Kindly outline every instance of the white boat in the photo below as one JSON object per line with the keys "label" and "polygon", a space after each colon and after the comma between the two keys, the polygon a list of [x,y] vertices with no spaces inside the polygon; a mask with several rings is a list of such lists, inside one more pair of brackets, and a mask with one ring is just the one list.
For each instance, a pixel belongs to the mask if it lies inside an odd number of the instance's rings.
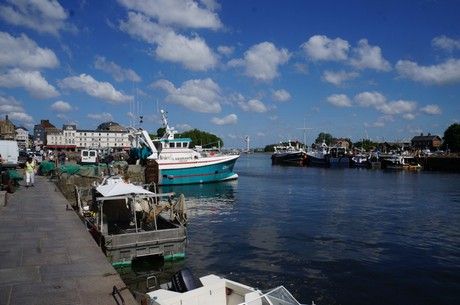
{"label": "white boat", "polygon": [[394,155],[384,159],[384,168],[394,170],[421,170],[422,166],[418,163],[417,162],[413,156]]}
{"label": "white boat", "polygon": [[293,305],[301,305],[284,286],[280,286],[265,292],[238,282],[230,280],[212,274],[199,278],[202,286],[197,287],[194,279],[189,269],[185,268],[173,275],[171,283],[149,292],[144,295],[135,293],[137,299],[141,304],[160,305],[174,305],[178,304],[187,305],[252,305],[272,304]]}
{"label": "white boat", "polygon": [[308,166],[313,166],[328,167],[330,166],[329,157],[329,153],[327,144],[323,141],[322,145],[317,145],[315,150],[314,150],[307,152],[307,160],[306,162]]}
{"label": "white boat", "polygon": [[165,134],[159,139],[152,140],[146,130],[142,129],[129,128],[132,147],[136,150],[143,150],[146,157],[146,182],[161,185],[171,185],[184,184],[203,183],[233,180],[239,177],[233,170],[235,163],[239,156],[234,154],[222,154],[219,149],[214,149],[210,150],[201,148],[193,149],[190,146],[192,140],[189,138],[175,138],[177,131],[170,127],[167,120],[165,111],[161,109],[160,113],[162,117],[165,128]]}
{"label": "white boat", "polygon": [[350,158],[349,158],[347,149],[343,144],[343,142],[340,142],[335,145],[329,148],[327,157],[329,161],[331,167],[349,167],[350,165]]}
{"label": "white boat", "polygon": [[[130,264],[133,259],[148,256],[162,256],[164,260],[179,259],[184,257],[187,237],[186,230],[186,214],[185,199],[182,194],[174,204],[172,200],[173,192],[157,194],[149,191],[140,186],[122,182],[117,179],[108,179],[106,183],[89,189],[79,188],[75,186],[79,211],[90,233],[114,266]],[[161,198],[167,198],[167,202],[160,202]]]}
{"label": "white boat", "polygon": [[305,150],[300,148],[297,142],[297,146],[292,146],[289,140],[287,145],[281,143],[278,145],[274,146],[274,152],[271,157],[272,163],[274,165],[278,164],[291,165],[304,165],[307,157]]}

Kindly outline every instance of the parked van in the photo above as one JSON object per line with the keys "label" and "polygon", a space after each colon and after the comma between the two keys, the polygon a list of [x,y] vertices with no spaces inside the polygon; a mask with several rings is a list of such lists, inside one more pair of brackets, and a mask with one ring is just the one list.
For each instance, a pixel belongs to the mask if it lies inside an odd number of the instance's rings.
{"label": "parked van", "polygon": [[19,149],[17,141],[7,140],[0,140],[0,153],[3,159],[2,166],[3,169],[13,169],[17,167],[18,165]]}
{"label": "parked van", "polygon": [[81,151],[81,155],[80,162],[82,165],[97,165],[98,163],[98,154],[97,150],[96,150],[85,149]]}

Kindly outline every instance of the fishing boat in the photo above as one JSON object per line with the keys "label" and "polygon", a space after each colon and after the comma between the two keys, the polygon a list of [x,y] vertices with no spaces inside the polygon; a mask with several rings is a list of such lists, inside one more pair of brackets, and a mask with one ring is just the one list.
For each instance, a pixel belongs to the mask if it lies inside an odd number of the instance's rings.
{"label": "fishing boat", "polygon": [[[157,194],[148,190],[141,186],[110,179],[110,183],[97,186],[86,190],[75,186],[77,197],[78,209],[90,233],[114,266],[130,264],[133,259],[149,256],[158,256],[166,260],[183,258],[185,254],[186,238],[186,212],[185,199],[182,194],[173,204],[174,192]],[[166,202],[160,199],[167,198]]]}
{"label": "fishing boat", "polygon": [[[132,149],[144,152],[146,165],[146,183],[154,183],[158,185],[172,185],[217,182],[237,179],[238,175],[233,170],[236,161],[240,155],[222,153],[219,148],[211,149],[207,149],[197,146],[192,150],[191,145],[192,140],[189,138],[175,138],[177,132],[174,128],[169,126],[165,110],[160,111],[165,129],[165,133],[161,138],[152,140],[146,130],[142,129],[129,128]],[[149,153],[145,153],[146,149]]]}
{"label": "fishing boat", "polygon": [[349,167],[350,165],[350,158],[349,158],[347,149],[344,145],[343,142],[340,142],[335,145],[329,148],[327,156],[328,160],[329,158],[329,163],[331,167]]}
{"label": "fishing boat", "polygon": [[394,155],[384,159],[384,165],[383,165],[385,169],[396,170],[420,170],[423,168],[422,167],[416,160],[413,156]]}
{"label": "fishing boat", "polygon": [[278,145],[274,146],[274,152],[271,157],[272,163],[274,165],[303,165],[307,157],[305,150],[301,149],[297,141],[296,146],[292,146],[289,140],[287,145],[281,143]]}
{"label": "fishing boat", "polygon": [[306,153],[307,155],[306,164],[309,166],[330,167],[329,156],[328,147],[326,143],[323,141],[322,145],[317,145],[315,150],[310,151]]}
{"label": "fishing boat", "polygon": [[369,156],[362,154],[358,154],[351,157],[350,161],[351,163],[351,167],[360,168],[367,168],[371,167],[371,163],[369,159]]}
{"label": "fishing boat", "polygon": [[171,282],[163,285],[145,294],[135,293],[136,298],[141,304],[162,305],[189,304],[187,305],[243,305],[272,304],[295,305],[301,305],[284,286],[280,286],[265,292],[244,284],[211,274],[200,278],[201,286],[198,287],[192,274],[188,268],[184,268],[172,276]]}

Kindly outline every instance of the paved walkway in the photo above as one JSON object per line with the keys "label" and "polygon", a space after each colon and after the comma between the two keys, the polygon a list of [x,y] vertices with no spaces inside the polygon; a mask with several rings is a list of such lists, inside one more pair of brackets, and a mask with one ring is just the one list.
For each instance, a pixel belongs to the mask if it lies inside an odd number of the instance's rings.
{"label": "paved walkway", "polygon": [[114,286],[118,288],[127,305],[136,304],[135,300],[119,276],[94,241],[77,215],[73,210],[66,210],[67,201],[57,189],[54,183],[48,181],[46,177],[36,177],[35,187],[28,187],[22,186],[12,194],[7,194],[7,207],[0,207],[0,305],[33,304],[53,305],[60,304],[100,304],[109,305],[117,303],[111,294]]}

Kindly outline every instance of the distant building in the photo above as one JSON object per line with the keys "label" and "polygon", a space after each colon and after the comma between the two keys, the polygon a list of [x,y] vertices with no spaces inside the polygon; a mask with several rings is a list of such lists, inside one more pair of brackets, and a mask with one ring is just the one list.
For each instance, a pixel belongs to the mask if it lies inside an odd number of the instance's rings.
{"label": "distant building", "polygon": [[115,126],[120,126],[123,130],[119,131],[113,130],[77,130],[75,125],[63,125],[63,130],[54,130],[47,132],[46,141],[48,149],[67,150],[78,151],[87,148],[91,148],[100,150],[104,150],[108,149],[113,151],[128,150],[131,145],[129,138],[129,134],[124,127],[117,124]]}
{"label": "distant building", "polygon": [[18,127],[15,129],[16,133],[16,140],[18,143],[18,147],[21,149],[25,149],[29,148],[29,133],[27,128],[23,127]]}
{"label": "distant building", "polygon": [[109,121],[111,122],[106,122],[99,125],[96,130],[117,131],[126,131],[126,128],[122,126],[115,122]]}
{"label": "distant building", "polygon": [[9,120],[9,116],[7,114],[5,117],[5,121],[0,121],[0,138],[3,140],[16,140],[16,133],[14,124]]}
{"label": "distant building", "polygon": [[416,136],[412,138],[411,143],[413,148],[422,150],[424,149],[437,150],[441,147],[442,143],[442,139],[439,136],[430,134],[426,135],[421,134],[420,136]]}

